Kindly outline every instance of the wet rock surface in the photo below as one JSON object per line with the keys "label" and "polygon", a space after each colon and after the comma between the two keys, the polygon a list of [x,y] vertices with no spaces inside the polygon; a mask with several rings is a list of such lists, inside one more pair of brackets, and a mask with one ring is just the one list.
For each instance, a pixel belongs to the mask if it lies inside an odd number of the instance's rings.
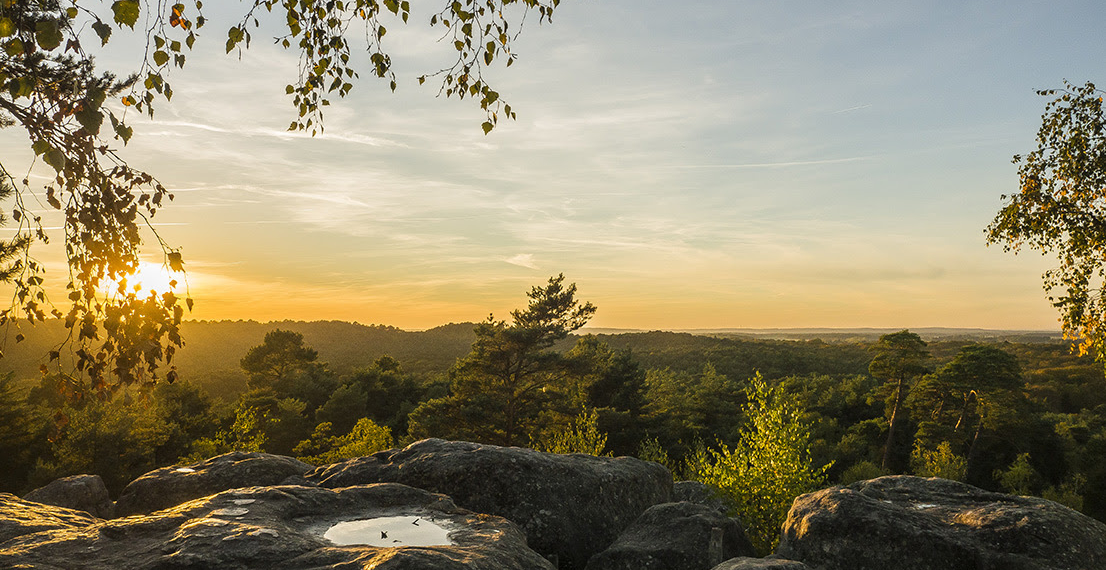
{"label": "wet rock surface", "polygon": [[1061,505],[1041,499],[993,493],[953,481],[905,476],[889,476],[803,495],[795,501],[784,524],[778,554],[786,558],[801,561],[818,570],[935,570],[1084,570],[1106,568],[1106,525]]}
{"label": "wet rock surface", "polygon": [[76,475],[55,480],[44,486],[31,491],[24,495],[23,499],[49,505],[58,506],[87,512],[99,518],[112,518],[114,511],[114,505],[100,476],[96,475]]}
{"label": "wet rock surface", "polygon": [[167,467],[151,471],[127,485],[121,493],[115,506],[115,516],[146,514],[178,505],[186,501],[207,496],[230,489],[252,486],[277,485],[292,477],[301,476],[315,467],[289,457],[253,452],[233,452],[211,458],[202,462],[186,466]]}
{"label": "wet rock surface", "polygon": [[[65,509],[24,502],[9,495],[0,495],[0,513],[8,519],[29,504],[35,511],[22,517],[16,530],[0,535],[0,567],[56,568],[96,570],[181,569],[242,569],[306,570],[344,568],[409,569],[553,570],[549,562],[525,546],[525,537],[514,523],[501,518],[460,510],[448,497],[396,484],[378,484],[334,490],[294,486],[249,487],[227,491],[146,516],[133,516],[104,521]],[[323,537],[326,531],[338,523],[396,516],[411,516],[413,521],[431,521],[448,529],[451,545],[380,547],[357,544],[339,545]]]}
{"label": "wet rock surface", "polygon": [[401,483],[448,495],[460,506],[473,511],[505,517],[522,527],[531,548],[545,556],[556,555],[563,570],[583,569],[591,556],[605,549],[651,505],[670,501],[672,485],[671,474],[660,465],[628,457],[604,458],[578,454],[564,455],[547,454],[526,449],[428,439],[413,444],[401,450],[393,450],[316,469],[306,477],[323,487],[336,488],[359,484],[389,481]]}
{"label": "wet rock surface", "polygon": [[688,502],[658,504],[649,508],[629,527],[618,538],[608,549],[592,557],[587,566],[587,570],[707,570],[711,568],[709,549],[712,528],[722,529],[722,559],[754,555],[753,547],[738,522],[721,514],[717,510],[707,506]]}

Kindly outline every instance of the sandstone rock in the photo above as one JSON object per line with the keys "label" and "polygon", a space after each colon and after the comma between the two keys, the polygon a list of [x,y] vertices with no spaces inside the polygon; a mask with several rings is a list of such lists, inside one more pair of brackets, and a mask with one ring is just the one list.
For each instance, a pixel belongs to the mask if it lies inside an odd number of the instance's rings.
{"label": "sandstone rock", "polygon": [[740,524],[708,506],[687,502],[656,504],[647,510],[617,538],[610,548],[592,557],[587,566],[588,570],[636,570],[646,568],[656,570],[710,570],[709,546],[712,528],[723,529],[722,560],[738,556],[752,556],[754,551]]}
{"label": "sandstone rock", "polygon": [[678,481],[673,484],[673,502],[679,502],[684,501],[703,505],[711,508],[719,512],[725,513],[726,509],[721,499],[709,486],[697,481]]}
{"label": "sandstone rock", "polygon": [[0,544],[19,536],[55,530],[66,530],[83,528],[101,521],[87,512],[22,500],[15,496],[7,493],[0,493]]}
{"label": "sandstone rock", "polygon": [[811,568],[800,562],[777,557],[773,555],[763,558],[741,557],[734,558],[723,562],[719,565],[714,567],[712,570],[809,570]]}
{"label": "sandstone rock", "polygon": [[114,509],[114,505],[102,480],[99,475],[76,475],[59,479],[23,495],[25,500],[56,506],[85,511],[99,518],[112,518]]}
{"label": "sandstone rock", "polygon": [[115,509],[115,516],[145,514],[175,506],[186,501],[211,495],[229,489],[252,486],[276,485],[293,476],[300,476],[311,470],[313,466],[288,457],[263,453],[243,452],[232,452],[184,467],[166,467],[149,472],[127,485],[119,496]]}
{"label": "sandstone rock", "polygon": [[802,496],[795,500],[784,526],[777,554],[821,570],[989,570],[1084,570],[1106,568],[1106,525],[1058,504],[1046,500],[993,493],[954,481],[903,476],[889,476],[824,490]]}
{"label": "sandstone rock", "polygon": [[429,439],[417,442],[401,450],[393,450],[316,469],[307,476],[324,487],[334,488],[357,484],[387,481],[397,482],[449,495],[462,508],[509,518],[524,530],[531,548],[545,556],[556,555],[561,569],[582,569],[590,557],[610,545],[622,531],[650,506],[671,500],[671,474],[658,464],[627,457],[603,458],[580,454],[556,455],[526,449]]}
{"label": "sandstone rock", "polygon": [[[448,497],[396,484],[379,484],[332,490],[313,487],[282,486],[238,488],[147,515],[103,520],[64,520],[75,511],[32,504],[43,522],[24,517],[26,531],[0,542],[0,567],[57,568],[92,570],[206,569],[251,570],[331,570],[338,568],[481,570],[553,570],[552,565],[525,545],[525,537],[516,525],[502,518],[472,513],[458,508]],[[441,527],[449,531],[447,537],[418,547],[397,528],[376,525],[383,522],[413,528]],[[335,524],[359,524],[377,524],[352,535],[353,540],[341,540],[332,533]],[[397,535],[408,541],[391,546],[361,544],[375,540],[394,545]],[[7,503],[0,502],[0,510],[23,503],[9,495]],[[378,535],[393,537],[392,543]]]}

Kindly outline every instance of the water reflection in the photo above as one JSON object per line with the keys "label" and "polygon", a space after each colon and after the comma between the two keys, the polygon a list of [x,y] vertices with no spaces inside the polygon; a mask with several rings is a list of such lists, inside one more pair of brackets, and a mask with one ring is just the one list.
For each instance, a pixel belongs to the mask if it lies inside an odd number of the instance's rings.
{"label": "water reflection", "polygon": [[419,546],[448,546],[454,544],[449,539],[447,530],[433,521],[412,515],[402,515],[340,522],[332,526],[322,536],[337,545],[365,545],[381,547]]}

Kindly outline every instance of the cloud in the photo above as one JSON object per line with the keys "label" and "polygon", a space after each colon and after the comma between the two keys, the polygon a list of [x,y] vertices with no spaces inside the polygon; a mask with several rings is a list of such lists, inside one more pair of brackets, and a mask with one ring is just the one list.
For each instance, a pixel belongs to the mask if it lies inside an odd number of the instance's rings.
{"label": "cloud", "polygon": [[535,270],[539,269],[534,259],[533,254],[518,254],[504,260],[506,263],[526,268]]}

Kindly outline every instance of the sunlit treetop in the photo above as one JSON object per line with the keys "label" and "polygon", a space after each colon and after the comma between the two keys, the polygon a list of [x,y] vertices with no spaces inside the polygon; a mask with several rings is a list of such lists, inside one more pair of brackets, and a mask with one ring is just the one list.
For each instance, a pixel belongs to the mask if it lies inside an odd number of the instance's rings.
{"label": "sunlit treetop", "polygon": [[[173,4],[148,0],[84,1],[76,0],[0,0],[0,126],[21,126],[35,155],[54,175],[45,185],[32,187],[28,174],[34,166],[0,162],[0,188],[12,188],[16,237],[0,245],[0,251],[18,252],[0,258],[0,274],[14,285],[13,305],[0,313],[0,322],[41,321],[50,316],[66,320],[79,374],[89,376],[94,387],[107,395],[120,385],[157,380],[164,364],[170,366],[176,348],[182,344],[178,329],[186,307],[191,309],[192,299],[178,297],[178,292],[102,286],[132,280],[139,268],[140,230],[174,195],[152,175],[129,167],[119,151],[134,135],[126,116],[132,110],[153,116],[156,107],[172,101],[171,71],[184,66],[206,23],[201,0]],[[283,87],[291,101],[289,130],[319,133],[323,127],[323,108],[350,92],[361,72],[351,64],[351,51],[362,46],[369,52],[369,73],[395,90],[398,80],[389,55],[388,27],[407,24],[412,17],[408,0],[255,0],[243,3],[243,17],[225,32],[227,53],[248,48],[263,19],[272,20],[286,32],[275,42],[300,54],[299,76]],[[474,100],[485,114],[480,127],[487,135],[503,117],[514,118],[515,112],[483,77],[483,70],[497,62],[509,67],[517,58],[512,47],[528,14],[536,12],[539,22],[550,21],[559,0],[456,0],[442,2],[442,8],[429,18],[429,27],[443,31],[442,49],[454,55],[450,67],[416,76],[419,85],[431,78],[439,83],[439,94]],[[60,211],[64,218],[64,244],[69,270],[66,307],[46,297],[42,265],[31,256],[31,242],[49,243],[42,221],[42,208]],[[122,33],[136,33],[145,40],[141,67],[120,75],[95,70],[92,56]],[[183,281],[184,259],[154,231],[165,265]],[[58,361],[60,347],[49,356]]]}

